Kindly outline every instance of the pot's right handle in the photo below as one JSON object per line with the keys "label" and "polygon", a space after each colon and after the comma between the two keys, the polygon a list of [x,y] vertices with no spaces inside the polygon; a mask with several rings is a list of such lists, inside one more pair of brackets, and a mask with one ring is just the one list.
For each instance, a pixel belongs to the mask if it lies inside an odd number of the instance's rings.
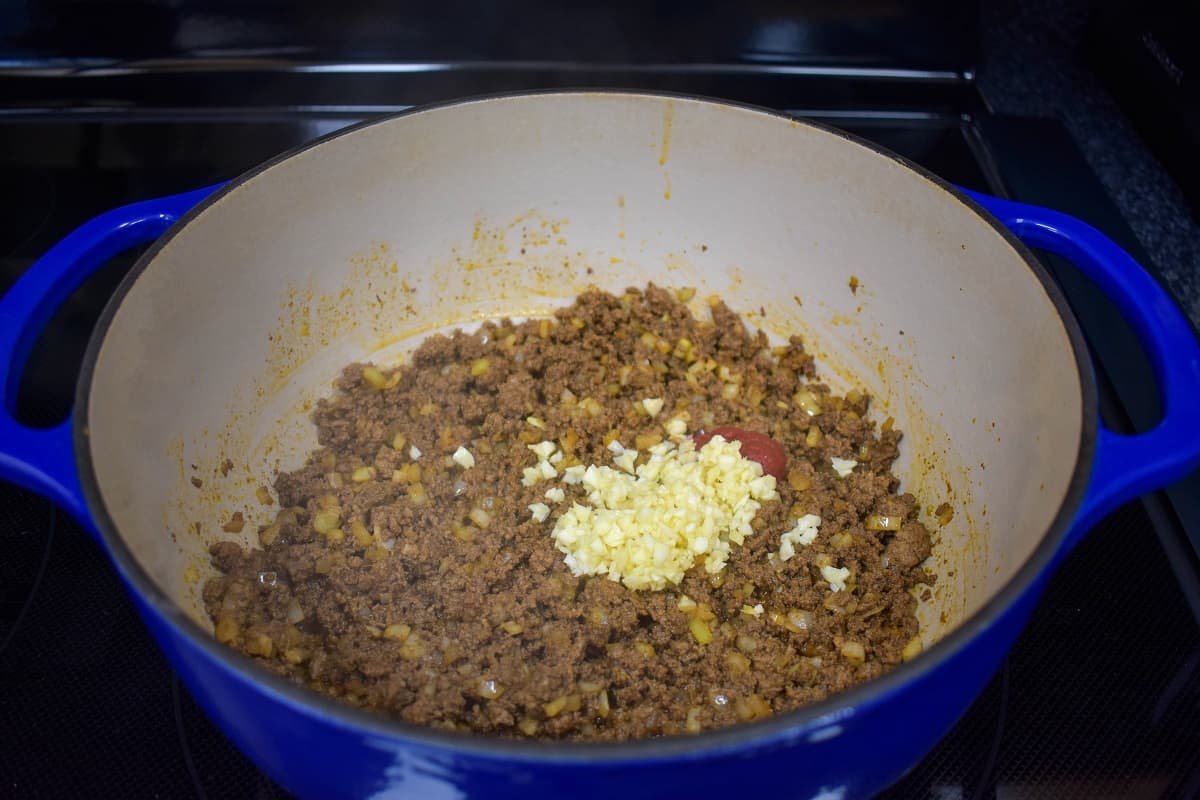
{"label": "pot's right handle", "polygon": [[35,429],[18,422],[15,416],[17,394],[24,366],[36,339],[55,311],[84,281],[112,257],[129,248],[155,240],[182,216],[217,187],[210,187],[186,193],[127,205],[100,215],[75,229],[34,263],[0,299],[0,478],[40,493],[64,508],[95,536],[78,476],[72,444],[72,418],[48,429]]}
{"label": "pot's right handle", "polygon": [[1087,492],[1063,548],[1071,548],[1088,529],[1116,507],[1149,491],[1161,488],[1187,475],[1200,461],[1200,346],[1188,320],[1166,292],[1130,255],[1097,229],[1073,217],[1055,211],[967,191],[965,193],[989,211],[1026,244],[1065,257],[1110,297],[1135,331],[1153,367],[1162,403],[1163,417],[1154,429],[1134,436],[1120,435],[1100,425],[1092,470]]}

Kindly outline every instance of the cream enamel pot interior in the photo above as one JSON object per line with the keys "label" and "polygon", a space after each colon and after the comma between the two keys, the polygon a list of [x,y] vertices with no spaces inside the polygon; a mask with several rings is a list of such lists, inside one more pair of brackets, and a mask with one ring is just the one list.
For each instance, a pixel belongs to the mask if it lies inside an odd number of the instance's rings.
{"label": "cream enamel pot interior", "polygon": [[[75,426],[36,433],[5,423],[0,475],[37,488],[71,509],[98,532],[159,642],[198,700],[234,742],[286,788],[305,796],[560,796],[615,792],[635,797],[723,787],[800,796],[861,797],[893,781],[943,734],[983,686],[1023,624],[1055,560],[1110,506],[1194,466],[1198,442],[1176,434],[1170,454],[1098,430],[1091,367],[1075,324],[1057,290],[1014,237],[966,196],[895,158],[838,133],[756,109],[678,97],[615,93],[510,95],[431,108],[351,129],[277,159],[208,196],[143,257],[108,309],[93,339],[79,388]],[[802,334],[831,385],[870,391],[878,419],[891,415],[907,433],[897,471],[926,505],[952,504],[955,518],[938,533],[932,564],[940,579],[921,611],[926,654],[880,679],[808,709],[722,732],[614,746],[567,746],[446,735],[396,724],[309,694],[215,643],[197,598],[210,569],[205,551],[233,510],[246,512],[245,543],[271,512],[254,495],[278,470],[297,467],[316,440],[307,411],[345,364],[355,360],[399,361],[425,334],[491,317],[545,315],[591,284],[613,291],[648,282],[697,288],[696,311],[715,293],[773,335]],[[1107,287],[1116,295],[1151,286],[1159,319],[1136,320],[1138,329],[1168,326],[1157,343],[1187,339],[1178,363],[1146,333],[1168,391],[1200,380],[1194,337],[1160,290],[1139,270]],[[10,385],[37,315],[18,317],[12,295],[0,356],[11,356]],[[200,193],[144,205],[136,222],[157,233],[204,195]],[[1085,496],[1100,436],[1137,479],[1108,475]],[[1052,247],[1052,228],[999,203],[1011,226]],[[97,244],[91,260],[126,243],[136,225]],[[52,305],[76,278],[64,274],[40,299]],[[78,471],[64,453],[73,435]],[[42,261],[66,260],[65,248]]]}

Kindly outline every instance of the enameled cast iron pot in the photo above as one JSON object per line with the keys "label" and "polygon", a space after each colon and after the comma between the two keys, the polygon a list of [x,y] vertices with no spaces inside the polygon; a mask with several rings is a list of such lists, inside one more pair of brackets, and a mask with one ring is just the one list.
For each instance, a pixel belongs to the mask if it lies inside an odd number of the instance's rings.
{"label": "enameled cast iron pot", "polygon": [[[199,703],[235,744],[287,789],[306,797],[621,797],[701,796],[858,798],[890,784],[932,747],[979,693],[1022,628],[1055,565],[1092,524],[1118,504],[1184,475],[1200,454],[1200,356],[1190,326],[1160,287],[1123,252],[1092,228],[1058,213],[962,192],[870,144],[764,110],[680,97],[615,93],[554,93],[496,97],[424,109],[347,130],[280,157],[222,187],[127,206],[88,222],[45,255],[0,301],[0,477],[51,497],[85,524],[112,558],[150,630]],[[311,694],[215,642],[197,599],[209,570],[205,550],[233,509],[247,512],[246,542],[271,511],[254,498],[278,468],[297,467],[316,439],[306,412],[346,362],[395,361],[427,332],[488,317],[545,314],[591,283],[613,291],[647,282],[699,288],[694,303],[715,292],[773,335],[803,334],[835,388],[865,387],[907,433],[898,472],[926,505],[950,502],[956,515],[940,532],[931,564],[941,577],[920,611],[926,653],[883,677],[795,713],[706,734],[602,746],[503,740],[446,734],[399,724]],[[1135,438],[1114,435],[1099,424],[1092,366],[1067,303],[1024,245],[1061,253],[1106,291],[1132,323],[1153,362],[1164,400],[1161,425]],[[19,377],[33,340],[56,306],[108,257],[126,247],[156,239],[111,300],[90,342],[71,420],[47,431],[25,428],[11,418]]]}

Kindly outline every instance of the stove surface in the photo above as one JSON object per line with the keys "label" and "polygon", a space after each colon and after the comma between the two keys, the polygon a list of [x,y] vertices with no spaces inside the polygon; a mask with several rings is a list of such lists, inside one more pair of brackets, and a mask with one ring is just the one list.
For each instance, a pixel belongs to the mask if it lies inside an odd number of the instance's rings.
{"label": "stove surface", "polygon": [[[1097,527],[1063,566],[1000,674],[949,736],[885,798],[1187,797],[1200,795],[1200,628],[1193,603],[1200,591],[1195,558],[1173,506],[1160,497],[1128,505]],[[200,712],[159,654],[100,549],[51,503],[0,483],[0,741],[0,795],[18,797],[120,797],[274,798],[285,794],[241,756]],[[259,112],[244,109],[235,113],[26,113],[0,118],[0,292],[7,288],[46,248],[80,222],[122,203],[191,189],[234,176],[267,157],[356,120],[358,112]],[[954,113],[805,113],[871,139],[966,187],[1038,199],[1037,167],[1018,148],[999,146],[1032,124],[1021,120],[983,120]],[[136,254],[116,259],[66,303],[37,345],[18,397],[18,413],[31,424],[48,425],[65,417],[91,325]],[[1107,396],[1114,425],[1127,413],[1128,374],[1109,368],[1116,377]],[[1089,337],[1102,343],[1104,324],[1080,313]],[[1060,168],[1073,157],[1069,141],[1048,155]]]}

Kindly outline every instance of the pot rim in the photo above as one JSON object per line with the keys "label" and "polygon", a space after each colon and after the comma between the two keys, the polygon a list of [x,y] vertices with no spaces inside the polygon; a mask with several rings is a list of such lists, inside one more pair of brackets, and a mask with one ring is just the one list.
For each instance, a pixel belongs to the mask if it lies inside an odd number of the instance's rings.
{"label": "pot rim", "polygon": [[[948,182],[907,159],[854,134],[757,105],[692,94],[651,91],[561,89],[488,94],[429,104],[354,124],[285,151],[234,178],[192,208],[138,259],[107,303],[89,340],[76,389],[73,435],[76,464],[84,494],[102,540],[124,581],[154,613],[233,677],[252,682],[275,701],[330,724],[376,738],[376,746],[388,750],[401,743],[486,758],[530,764],[643,763],[673,758],[697,758],[748,746],[765,747],[790,743],[822,728],[849,719],[907,685],[926,678],[984,634],[1026,593],[1034,590],[1039,577],[1048,569],[1087,490],[1098,427],[1098,399],[1091,359],[1077,321],[1063,293],[1031,251],[987,211]],[[156,585],[129,549],[109,514],[99,490],[88,431],[89,393],[99,352],[115,314],[134,283],[173,238],[204,211],[251,180],[284,161],[340,137],[406,117],[463,105],[548,96],[617,96],[702,103],[761,114],[813,128],[865,148],[904,167],[967,208],[998,233],[1038,279],[1064,324],[1079,373],[1083,418],[1074,471],[1058,513],[1033,552],[1013,575],[983,606],[912,661],[903,663],[885,674],[798,709],[754,722],[742,723],[699,733],[623,742],[563,742],[539,739],[521,740],[442,731],[392,719],[342,703],[298,685],[220,643]]]}

